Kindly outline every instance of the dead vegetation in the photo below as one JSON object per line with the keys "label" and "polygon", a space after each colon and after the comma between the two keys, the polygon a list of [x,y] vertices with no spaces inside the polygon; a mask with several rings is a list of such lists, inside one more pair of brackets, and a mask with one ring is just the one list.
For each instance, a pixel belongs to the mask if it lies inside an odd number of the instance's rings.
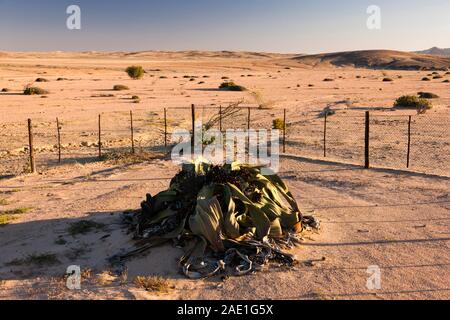
{"label": "dead vegetation", "polygon": [[81,220],[81,221],[70,223],[70,225],[68,229],[68,233],[72,236],[80,235],[81,234],[83,235],[88,233],[94,230],[100,230],[104,228],[105,224],[87,220]]}
{"label": "dead vegetation", "polygon": [[169,292],[170,288],[170,283],[168,279],[158,276],[139,276],[135,278],[134,283],[137,286],[150,292],[161,293],[165,293]]}

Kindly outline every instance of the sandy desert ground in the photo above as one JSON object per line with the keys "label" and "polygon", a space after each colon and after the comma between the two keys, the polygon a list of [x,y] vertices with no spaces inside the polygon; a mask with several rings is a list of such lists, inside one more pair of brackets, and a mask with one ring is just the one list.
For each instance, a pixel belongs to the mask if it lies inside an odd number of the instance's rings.
{"label": "sandy desert ground", "polygon": [[[315,66],[301,64],[290,55],[242,53],[167,52],[151,53],[111,53],[0,53],[0,88],[9,88],[8,92],[0,93],[0,211],[18,210],[9,224],[0,228],[0,241],[3,249],[0,258],[0,298],[51,299],[69,298],[90,299],[289,299],[404,299],[425,298],[448,299],[450,295],[449,265],[450,161],[450,106],[449,83],[443,83],[450,75],[440,71],[443,78],[420,81],[432,71],[373,70],[349,67]],[[154,249],[145,257],[129,262],[127,274],[114,275],[105,259],[131,245],[130,238],[118,224],[120,212],[137,208],[147,192],[154,194],[164,189],[178,168],[163,154],[162,113],[167,107],[170,131],[177,127],[189,128],[189,105],[196,104],[198,116],[206,120],[222,106],[243,99],[243,106],[252,108],[252,125],[256,128],[270,128],[273,119],[282,117],[284,107],[288,113],[288,155],[282,156],[281,173],[304,210],[313,210],[324,223],[320,233],[306,236],[302,246],[294,250],[300,262],[294,269],[287,270],[273,266],[264,272],[246,277],[225,280],[190,281],[179,275],[176,260],[182,252],[170,246]],[[101,112],[105,151],[124,151],[130,149],[129,128],[129,111],[134,113],[137,149],[149,152],[153,158],[130,163],[129,159],[97,161],[97,120]],[[441,97],[433,100],[434,108],[424,116],[416,117],[414,110],[399,111],[391,108],[394,100],[402,94],[415,94],[420,91],[431,92]],[[168,294],[149,293],[132,283],[135,276],[156,274],[169,278],[172,288]],[[373,125],[373,170],[361,170],[364,126],[364,113],[371,110]],[[27,133],[26,120],[33,119],[39,174],[27,174]],[[68,265],[79,264],[85,271],[81,292],[66,290],[62,277]],[[326,105],[337,109],[337,115],[330,117],[328,159],[322,159],[321,148],[323,120],[317,115]],[[107,226],[83,235],[71,236],[68,230],[72,222],[91,219]],[[406,129],[408,115],[414,115],[412,168],[405,171]],[[382,290],[366,289],[367,267],[378,264],[382,271]],[[44,96],[22,96],[23,88],[40,76],[50,81],[32,84],[50,91]],[[56,164],[56,116],[62,123],[63,164]],[[226,92],[217,90],[224,76],[249,89],[245,92]],[[123,69],[133,64],[142,65],[148,72],[143,80],[130,80]],[[245,109],[241,115],[227,121],[224,126],[245,128],[246,113]],[[39,263],[26,259],[47,252],[53,259]],[[131,90],[115,92],[110,89],[117,84],[127,85]],[[140,96],[140,104],[132,103],[132,95]],[[393,82],[382,82],[385,77],[393,78]],[[325,77],[335,81],[324,82]]]}

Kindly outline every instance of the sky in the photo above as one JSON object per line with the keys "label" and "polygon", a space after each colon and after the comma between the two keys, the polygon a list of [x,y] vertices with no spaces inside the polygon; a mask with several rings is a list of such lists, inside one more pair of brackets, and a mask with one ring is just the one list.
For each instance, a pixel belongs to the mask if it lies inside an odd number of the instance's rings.
{"label": "sky", "polygon": [[[316,53],[371,49],[389,49],[409,51],[426,49],[432,47],[450,47],[450,0],[228,0],[120,0],[0,0],[0,51],[84,51],[211,50],[250,51],[292,53]],[[69,5],[78,5],[81,10],[81,30],[69,30],[65,24],[69,15],[65,12]],[[367,26],[368,14],[367,9],[371,4],[380,7],[381,30],[370,30]]]}

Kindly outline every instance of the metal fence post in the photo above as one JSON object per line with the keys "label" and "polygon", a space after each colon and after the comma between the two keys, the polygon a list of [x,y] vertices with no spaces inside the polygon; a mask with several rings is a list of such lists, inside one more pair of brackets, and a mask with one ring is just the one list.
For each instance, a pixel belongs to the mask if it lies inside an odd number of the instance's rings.
{"label": "metal fence post", "polygon": [[61,163],[61,140],[60,129],[61,129],[58,117],[56,118],[57,128],[57,135],[58,151],[58,162]]}
{"label": "metal fence post", "polygon": [[412,116],[409,116],[408,123],[408,137],[407,154],[407,168],[411,167],[410,166],[410,160],[411,142],[411,126]]}
{"label": "metal fence post", "polygon": [[365,116],[365,167],[366,169],[370,168],[370,150],[369,152],[370,144],[370,115],[369,111],[366,111]]}
{"label": "metal fence post", "polygon": [[325,158],[327,156],[326,149],[326,144],[327,128],[327,114],[326,112],[324,118],[324,122],[323,139],[323,152]]}
{"label": "metal fence post", "polygon": [[286,153],[286,109],[284,109],[283,112],[283,153]]}
{"label": "metal fence post", "polygon": [[36,172],[36,168],[34,152],[33,139],[32,120],[30,119],[28,119],[28,125],[29,143],[29,153],[30,165],[30,169],[31,173],[35,173]]}
{"label": "metal fence post", "polygon": [[133,117],[133,114],[131,109],[130,111],[130,125],[131,137],[131,141],[132,153],[135,154],[134,136]]}
{"label": "metal fence post", "polygon": [[99,113],[98,118],[98,155],[100,159],[102,156],[102,149],[101,132],[101,116]]}

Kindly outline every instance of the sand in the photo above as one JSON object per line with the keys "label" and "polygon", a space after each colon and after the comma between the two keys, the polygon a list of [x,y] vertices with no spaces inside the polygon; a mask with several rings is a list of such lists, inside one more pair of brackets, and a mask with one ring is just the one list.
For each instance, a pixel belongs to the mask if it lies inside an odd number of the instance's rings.
{"label": "sand", "polygon": [[[329,104],[338,109],[338,117],[352,117],[356,129],[366,109],[384,116],[406,117],[415,111],[394,111],[389,108],[399,95],[427,91],[440,95],[428,116],[443,119],[449,116],[450,97],[447,84],[442,79],[425,82],[419,80],[431,72],[379,70],[303,66],[282,55],[179,53],[160,53],[125,55],[119,53],[104,55],[98,53],[8,54],[0,56],[0,88],[10,88],[10,92],[0,94],[0,198],[5,200],[0,206],[0,210],[33,208],[0,230],[2,253],[0,257],[0,299],[49,299],[395,299],[448,299],[450,295],[448,246],[449,242],[450,182],[441,166],[449,144],[437,139],[441,153],[440,158],[427,153],[426,168],[431,167],[435,176],[387,169],[364,170],[357,166],[332,161],[361,164],[360,151],[350,147],[361,139],[355,138],[340,150],[333,144],[328,162],[295,157],[282,157],[280,173],[305,211],[313,210],[323,223],[322,232],[305,237],[304,245],[294,250],[300,262],[294,269],[288,270],[274,266],[258,274],[225,280],[190,281],[180,275],[176,260],[183,252],[168,245],[153,250],[146,256],[129,262],[127,274],[119,276],[112,274],[106,259],[132,244],[130,238],[118,223],[121,211],[138,208],[147,191],[153,194],[166,188],[170,178],[179,170],[171,161],[163,157],[135,164],[95,160],[97,116],[102,112],[107,150],[129,149],[129,110],[135,112],[138,144],[152,152],[161,148],[161,115],[164,107],[168,108],[170,123],[175,127],[189,127],[189,110],[181,109],[196,103],[199,117],[209,118],[219,107],[243,98],[243,106],[269,105],[271,110],[254,110],[254,127],[268,128],[274,117],[280,117],[283,107],[288,110],[292,142],[310,140],[301,152],[295,143],[288,146],[288,153],[319,159],[320,143],[315,140],[320,127],[312,122],[306,135],[301,121],[309,116],[317,120],[317,113]],[[26,158],[26,121],[32,117],[37,135],[39,174],[25,174]],[[137,287],[132,280],[139,275],[161,275],[170,279],[172,287],[168,293],[151,293]],[[404,139],[388,140],[387,146],[401,145],[390,150],[387,162],[385,152],[374,158],[377,165],[401,169]],[[67,266],[77,264],[86,270],[81,292],[65,289],[63,277]],[[71,223],[86,219],[104,223],[108,227],[73,237],[67,232]],[[55,254],[58,261],[49,267],[9,262],[46,252]],[[63,165],[55,164],[55,117],[63,121],[63,142],[65,146]],[[51,91],[46,98],[20,95],[22,88],[39,77],[43,77],[51,81],[33,84]],[[367,267],[378,264],[382,273],[381,290],[366,289]],[[149,71],[143,80],[130,80],[122,70],[130,64],[142,64]],[[248,88],[250,92],[224,92],[215,90],[225,76]],[[244,115],[227,123],[229,127],[246,125]],[[116,83],[130,86],[130,91],[114,92],[110,90]],[[428,126],[439,139],[448,122],[443,121],[444,127]],[[139,95],[141,103],[136,105],[129,100],[132,95]],[[395,81],[387,84],[380,81],[388,75]],[[183,75],[197,76],[193,82]],[[323,78],[334,78],[334,82],[323,82]],[[115,97],[95,97],[112,93]],[[379,141],[390,137],[381,135]],[[56,82],[59,77],[69,79]]]}

